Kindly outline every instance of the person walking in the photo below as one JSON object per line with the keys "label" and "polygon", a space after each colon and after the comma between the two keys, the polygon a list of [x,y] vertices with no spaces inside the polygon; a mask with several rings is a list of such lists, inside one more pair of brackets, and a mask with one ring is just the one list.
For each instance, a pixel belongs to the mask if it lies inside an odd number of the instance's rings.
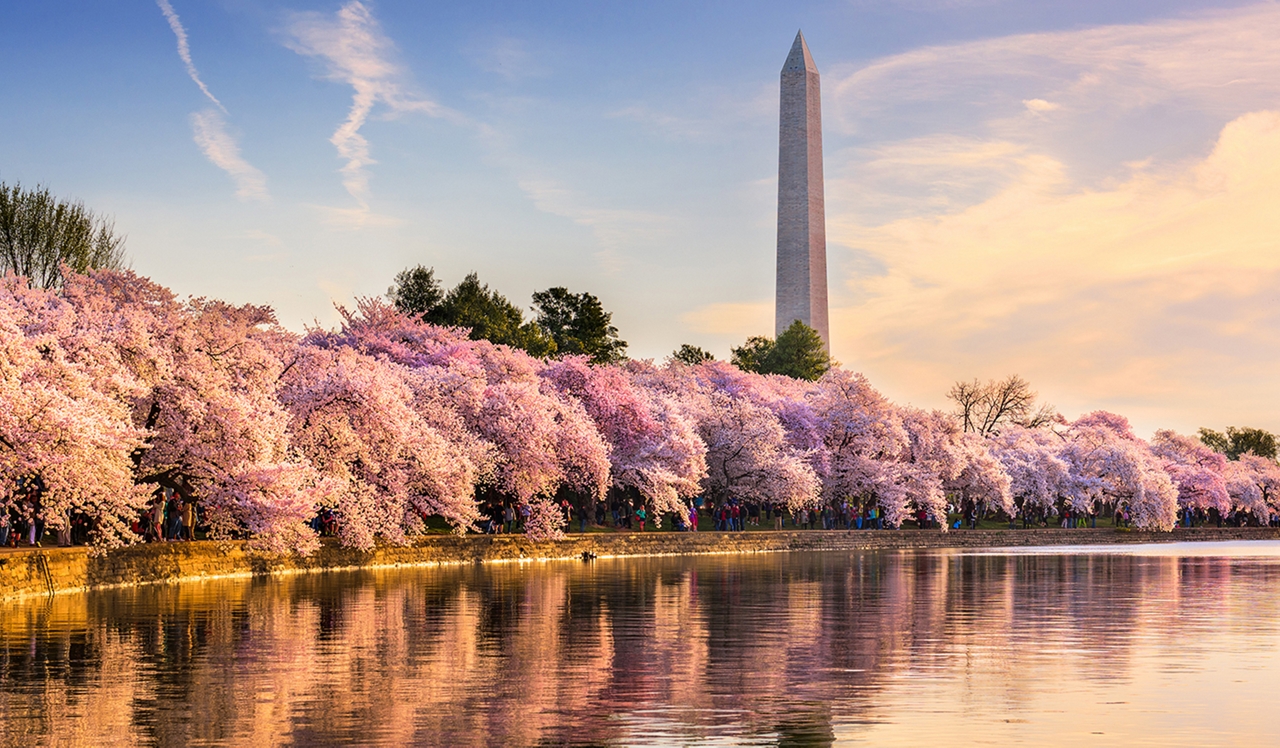
{"label": "person walking", "polygon": [[153,499],[150,515],[150,523],[151,531],[156,541],[161,541],[165,540],[164,512],[167,494],[172,489],[163,488],[160,496]]}
{"label": "person walking", "polygon": [[62,525],[57,531],[57,542],[59,547],[69,547],[72,545],[71,536],[71,522],[69,516],[64,515]]}
{"label": "person walking", "polygon": [[167,503],[168,519],[168,529],[167,536],[170,541],[178,541],[183,539],[185,529],[183,523],[183,504],[180,494],[175,493]]}

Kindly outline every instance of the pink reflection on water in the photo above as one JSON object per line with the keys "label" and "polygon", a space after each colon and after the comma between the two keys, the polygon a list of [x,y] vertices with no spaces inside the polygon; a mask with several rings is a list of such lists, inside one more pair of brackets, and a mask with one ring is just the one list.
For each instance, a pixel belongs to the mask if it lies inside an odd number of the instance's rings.
{"label": "pink reflection on water", "polygon": [[145,588],[68,596],[0,608],[0,718],[5,743],[151,744],[598,745],[961,745],[1274,744],[1270,697],[1280,686],[1280,543],[1200,543],[1114,548],[794,554],[615,560],[353,573]]}

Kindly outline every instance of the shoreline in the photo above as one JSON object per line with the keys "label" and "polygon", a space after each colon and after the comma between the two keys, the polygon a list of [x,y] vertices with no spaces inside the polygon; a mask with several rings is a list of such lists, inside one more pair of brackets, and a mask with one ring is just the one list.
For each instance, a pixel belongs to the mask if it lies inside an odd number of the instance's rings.
{"label": "shoreline", "polygon": [[592,553],[597,558],[731,554],[792,551],[871,551],[921,549],[1144,544],[1196,541],[1280,540],[1280,528],[1197,528],[1179,528],[1169,532],[1051,528],[980,530],[803,530],[679,533],[668,532],[568,534],[562,541],[529,541],[522,535],[428,536],[407,547],[380,546],[369,552],[342,547],[328,539],[317,552],[307,557],[250,552],[243,541],[203,541],[138,544],[94,556],[88,547],[52,548],[21,548],[0,552],[0,600],[9,601],[110,588],[359,569],[379,569],[485,563],[573,560]]}

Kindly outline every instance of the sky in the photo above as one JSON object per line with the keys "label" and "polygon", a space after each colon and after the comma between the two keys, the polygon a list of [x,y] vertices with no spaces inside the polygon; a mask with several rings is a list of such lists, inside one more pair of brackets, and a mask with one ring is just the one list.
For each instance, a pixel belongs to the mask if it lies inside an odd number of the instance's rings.
{"label": "sky", "polygon": [[1020,375],[1069,418],[1100,408],[1128,415],[1139,432],[1249,425],[1280,431],[1276,383],[1280,351],[1280,7],[1275,2],[936,0],[645,2],[137,0],[117,2],[0,0],[0,180],[48,188],[114,218],[135,270],[185,295],[271,305],[289,329],[337,324],[335,305],[386,292],[397,270],[423,263],[449,286],[470,272],[524,307],[532,292],[558,285],[599,296],[636,358],[662,359],[684,342],[724,357],[750,335],[771,334],[775,252],[778,76],[797,29],[803,30],[822,77],[832,353],[897,402],[944,409],[952,382]]}

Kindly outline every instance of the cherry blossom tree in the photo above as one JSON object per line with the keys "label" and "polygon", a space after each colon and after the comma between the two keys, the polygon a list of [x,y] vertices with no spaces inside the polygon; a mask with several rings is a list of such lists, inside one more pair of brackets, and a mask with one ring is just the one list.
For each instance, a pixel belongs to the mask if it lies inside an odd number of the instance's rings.
{"label": "cherry blossom tree", "polygon": [[1008,478],[997,460],[990,455],[980,437],[964,434],[953,419],[940,411],[927,411],[907,407],[900,409],[903,424],[909,437],[909,448],[900,460],[894,504],[885,507],[886,519],[892,524],[898,524],[909,509],[924,510],[931,519],[946,525],[947,491],[959,492],[976,504],[1011,511],[1012,507]]}
{"label": "cherry blossom tree", "polygon": [[1057,433],[1039,428],[1026,428],[1012,425],[1004,427],[998,434],[988,438],[988,444],[994,457],[999,460],[1011,482],[1010,490],[1019,511],[1023,513],[1052,512],[1056,510],[1058,501],[1071,493],[1071,466],[1058,455],[1064,441]]}
{"label": "cherry blossom tree", "polygon": [[610,486],[637,491],[655,515],[678,510],[699,491],[718,499],[770,501],[796,508],[849,498],[876,501],[892,526],[916,510],[944,522],[948,498],[1012,514],[1065,507],[1090,513],[1126,505],[1139,528],[1170,529],[1180,506],[1246,511],[1264,523],[1280,512],[1280,465],[1251,454],[1231,463],[1193,439],[1163,430],[1148,445],[1117,415],[1096,411],[1054,431],[1006,424],[986,438],[963,430],[947,414],[892,405],[860,375],[835,368],[816,382],[749,373],[722,362],[592,364],[580,356],[546,363],[518,350],[406,316],[379,299],[359,299],[337,330],[312,329],[301,337],[279,327],[270,308],[201,299],[178,300],[171,291],[129,272],[102,271],[69,275],[59,291],[33,289],[12,275],[0,281],[0,501],[63,528],[74,512],[90,517],[100,546],[133,542],[130,523],[160,486],[200,504],[214,537],[248,537],[257,548],[311,552],[319,542],[309,523],[321,507],[335,510],[342,543],[361,548],[413,541],[431,517],[442,517],[459,533],[476,527],[480,495],[520,504],[530,537],[557,538],[566,520],[557,499],[598,500]]}
{"label": "cherry blossom tree", "polygon": [[1238,460],[1228,461],[1223,472],[1227,490],[1236,508],[1248,512],[1262,524],[1267,524],[1273,518],[1280,515],[1280,466],[1273,459],[1245,453]]}
{"label": "cherry blossom tree", "polygon": [[682,512],[685,508],[683,501],[697,494],[700,482],[706,473],[705,447],[692,425],[671,399],[637,386],[620,367],[612,366],[593,366],[583,357],[569,357],[548,366],[541,375],[560,392],[580,402],[608,443],[612,482],[616,487],[637,489],[657,518],[665,512]]}
{"label": "cherry blossom tree", "polygon": [[1071,479],[1067,494],[1069,505],[1077,511],[1092,512],[1128,506],[1133,524],[1141,529],[1170,531],[1177,522],[1178,490],[1149,446],[1134,435],[1128,421],[1122,416],[1102,411],[1096,411],[1082,417],[1069,425],[1064,434],[1064,444],[1059,456],[1071,467]]}
{"label": "cherry blossom tree", "polygon": [[1170,430],[1159,430],[1154,436],[1151,447],[1153,454],[1163,461],[1164,468],[1178,489],[1178,505],[1183,508],[1202,509],[1215,509],[1224,515],[1231,510],[1232,500],[1228,492],[1224,475],[1228,461],[1225,456],[1211,449],[1196,438],[1180,435]]}
{"label": "cherry blossom tree", "polygon": [[144,434],[131,423],[128,405],[93,386],[115,374],[79,365],[61,343],[78,324],[74,310],[51,292],[28,288],[25,282],[11,274],[0,280],[0,477],[0,509],[16,508],[26,517],[46,522],[53,530],[65,528],[72,512],[81,512],[91,520],[93,541],[100,546],[115,546],[133,541],[129,520],[147,500],[147,491],[134,485],[130,455],[141,446]]}
{"label": "cherry blossom tree", "polygon": [[972,502],[979,512],[997,511],[1013,517],[1016,511],[1011,489],[1011,480],[1001,461],[992,453],[989,441],[975,433],[955,432],[952,437],[951,448],[957,452],[960,460],[960,468],[955,477],[945,483],[947,490],[958,493],[963,501]]}
{"label": "cherry blossom tree", "polygon": [[309,523],[315,515],[317,506],[333,506],[340,503],[342,487],[338,482],[321,474],[309,464],[294,462],[271,465],[258,464],[246,468],[214,486],[207,502],[220,509],[209,518],[215,534],[227,537],[246,532],[250,548],[276,553],[294,553],[308,555],[319,548],[319,539]]}
{"label": "cherry blossom tree", "polygon": [[699,418],[699,432],[707,448],[708,474],[703,486],[716,499],[734,498],[776,502],[795,509],[816,504],[820,494],[820,481],[810,465],[787,446],[784,430],[774,413],[744,397],[734,397],[725,392],[713,391],[705,394],[704,408]]}
{"label": "cherry blossom tree", "polygon": [[[89,275],[68,277],[63,298],[76,313],[77,323],[64,339],[65,348],[89,369],[112,372],[98,377],[98,390],[129,403],[133,425],[144,433],[143,443],[131,453],[134,482],[154,488],[162,485],[179,493],[185,501],[199,502],[216,537],[233,537],[253,534],[268,545],[297,545],[298,522],[310,513],[305,509],[258,514],[246,509],[255,493],[281,498],[285,486],[311,486],[314,478],[292,452],[287,431],[289,416],[276,396],[285,354],[297,345],[297,337],[279,327],[270,309],[256,305],[234,306],[216,300],[194,299],[180,303],[169,290],[129,272],[99,271]],[[288,500],[294,504],[305,503],[306,492]],[[270,536],[279,529],[279,542]],[[253,480],[265,481],[255,489]],[[283,479],[292,470],[297,476]]]}
{"label": "cherry blossom tree", "polygon": [[547,509],[562,487],[593,499],[602,496],[610,481],[609,447],[581,403],[539,376],[545,364],[520,350],[484,341],[470,341],[462,331],[434,326],[405,316],[380,300],[362,299],[354,313],[343,310],[344,326],[335,334],[312,331],[307,341],[321,347],[350,347],[374,357],[406,367],[411,373],[404,380],[414,393],[414,406],[425,421],[431,422],[465,454],[472,455],[477,482],[529,507],[533,515],[546,517],[546,522],[528,524],[534,536],[559,533],[555,518],[564,514]]}
{"label": "cherry blossom tree", "polygon": [[826,458],[822,479],[824,496],[829,500],[851,497],[877,497],[886,511],[892,508],[898,522],[903,508],[903,499],[896,487],[901,475],[897,461],[910,450],[910,438],[896,409],[860,375],[837,368],[829,371],[817,384],[811,403],[820,431]]}
{"label": "cherry blossom tree", "polygon": [[472,527],[479,514],[473,497],[477,471],[468,459],[412,408],[413,394],[402,378],[403,366],[371,358],[346,347],[333,350],[303,346],[285,377],[279,397],[291,414],[290,434],[292,443],[336,488],[328,494],[339,519],[340,536],[345,543],[361,548],[372,548],[376,537],[398,545],[423,532],[425,517],[440,514],[460,532]]}

